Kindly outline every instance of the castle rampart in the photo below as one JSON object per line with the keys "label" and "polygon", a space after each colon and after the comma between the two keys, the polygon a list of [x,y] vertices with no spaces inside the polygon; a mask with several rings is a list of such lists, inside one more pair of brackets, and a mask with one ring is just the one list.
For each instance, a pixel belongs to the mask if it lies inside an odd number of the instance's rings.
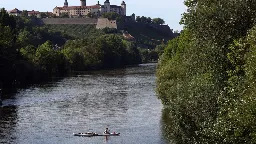
{"label": "castle rampart", "polygon": [[97,29],[102,29],[107,27],[109,28],[113,28],[121,30],[122,29],[126,27],[135,27],[139,29],[144,29],[142,28],[146,26],[160,31],[167,34],[167,35],[172,36],[173,34],[173,33],[168,25],[164,25],[148,24],[141,23],[130,20],[126,21],[125,22],[124,24],[120,24],[115,21],[117,20],[109,20],[106,18],[97,18],[99,19],[91,18],[45,18],[41,19],[38,19],[37,18],[36,23],[42,25],[52,24],[56,25],[61,24],[71,24],[90,25],[95,25]]}
{"label": "castle rampart", "polygon": [[87,25],[96,25],[97,30],[98,29],[102,29],[107,27],[110,28],[120,29],[122,27],[115,21],[117,20],[109,20],[106,18],[100,18],[96,19],[90,18],[45,18],[41,19],[37,19],[36,23],[42,25],[55,24],[53,25],[64,24],[70,24]]}
{"label": "castle rampart", "polygon": [[109,28],[113,28],[118,29],[118,26],[116,20],[109,20],[106,18],[99,18],[96,26],[97,29],[102,29],[108,27]]}

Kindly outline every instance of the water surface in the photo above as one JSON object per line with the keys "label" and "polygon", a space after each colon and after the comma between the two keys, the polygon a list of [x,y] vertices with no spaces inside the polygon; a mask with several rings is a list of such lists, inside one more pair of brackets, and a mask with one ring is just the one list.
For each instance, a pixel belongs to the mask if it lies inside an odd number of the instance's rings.
{"label": "water surface", "polygon": [[[0,143],[35,144],[57,144],[92,143],[98,144],[102,143],[121,144],[165,144],[166,142],[162,136],[161,123],[161,116],[162,104],[157,98],[154,91],[155,87],[155,64],[146,64],[122,69],[107,71],[103,71],[85,72],[40,86],[33,86],[27,89],[21,90],[11,99],[3,100],[3,105],[0,109]],[[99,133],[103,132],[107,126],[111,131],[120,132],[121,136],[108,138],[104,137],[75,137],[72,133],[84,132],[91,130]]]}

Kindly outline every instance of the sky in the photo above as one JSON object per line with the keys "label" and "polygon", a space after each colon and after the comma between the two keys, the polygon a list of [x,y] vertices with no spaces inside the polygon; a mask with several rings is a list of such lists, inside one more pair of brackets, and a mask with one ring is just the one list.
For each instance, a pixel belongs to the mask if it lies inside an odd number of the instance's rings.
{"label": "sky", "polygon": [[[127,15],[131,15],[131,14],[135,13],[136,16],[144,16],[153,18],[157,18],[159,17],[165,20],[165,23],[169,25],[169,27],[175,31],[175,30],[179,30],[179,31],[183,29],[183,26],[180,25],[179,22],[181,18],[181,14],[185,12],[186,8],[183,3],[184,0],[124,0],[126,4],[127,8]],[[7,10],[11,10],[15,8],[17,8],[20,10],[34,10],[42,12],[46,12],[47,11],[52,12],[54,7],[59,6],[63,6],[64,2],[64,0],[0,0],[0,8],[4,7]],[[80,0],[68,0],[69,6],[76,6],[80,5]],[[110,0],[111,5],[121,5],[122,0]],[[97,4],[97,0],[87,0],[87,5],[93,5]],[[99,0],[100,4],[102,4],[103,5],[105,0]]]}

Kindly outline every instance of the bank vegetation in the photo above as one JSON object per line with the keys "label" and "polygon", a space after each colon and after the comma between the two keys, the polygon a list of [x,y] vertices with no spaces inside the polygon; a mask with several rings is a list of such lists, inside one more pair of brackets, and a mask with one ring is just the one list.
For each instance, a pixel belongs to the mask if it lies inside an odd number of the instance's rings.
{"label": "bank vegetation", "polygon": [[169,41],[159,62],[157,73],[157,92],[159,97],[162,101],[166,108],[164,116],[166,136],[177,143],[235,143],[239,144],[244,143],[256,143],[256,73],[256,1],[227,0],[223,1],[213,0],[185,0],[184,4],[188,7],[188,12],[184,13],[181,22],[184,26],[184,30],[179,37]]}

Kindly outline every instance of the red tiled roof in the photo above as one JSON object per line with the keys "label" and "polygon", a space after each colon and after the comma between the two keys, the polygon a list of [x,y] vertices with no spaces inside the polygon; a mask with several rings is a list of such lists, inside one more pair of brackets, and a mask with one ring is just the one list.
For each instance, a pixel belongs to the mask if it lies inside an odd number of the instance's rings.
{"label": "red tiled roof", "polygon": [[10,11],[8,12],[13,13],[21,13],[21,11],[16,8]]}
{"label": "red tiled roof", "polygon": [[129,40],[134,40],[135,38],[128,33],[123,33],[124,38],[128,39]]}
{"label": "red tiled roof", "polygon": [[29,11],[28,14],[40,14],[40,12],[38,11],[31,10],[33,11]]}
{"label": "red tiled roof", "polygon": [[97,9],[98,8],[99,10],[100,6],[101,5],[95,5],[91,6],[70,6],[66,7],[68,6],[60,7],[55,7],[61,10],[67,10],[80,9]]}

